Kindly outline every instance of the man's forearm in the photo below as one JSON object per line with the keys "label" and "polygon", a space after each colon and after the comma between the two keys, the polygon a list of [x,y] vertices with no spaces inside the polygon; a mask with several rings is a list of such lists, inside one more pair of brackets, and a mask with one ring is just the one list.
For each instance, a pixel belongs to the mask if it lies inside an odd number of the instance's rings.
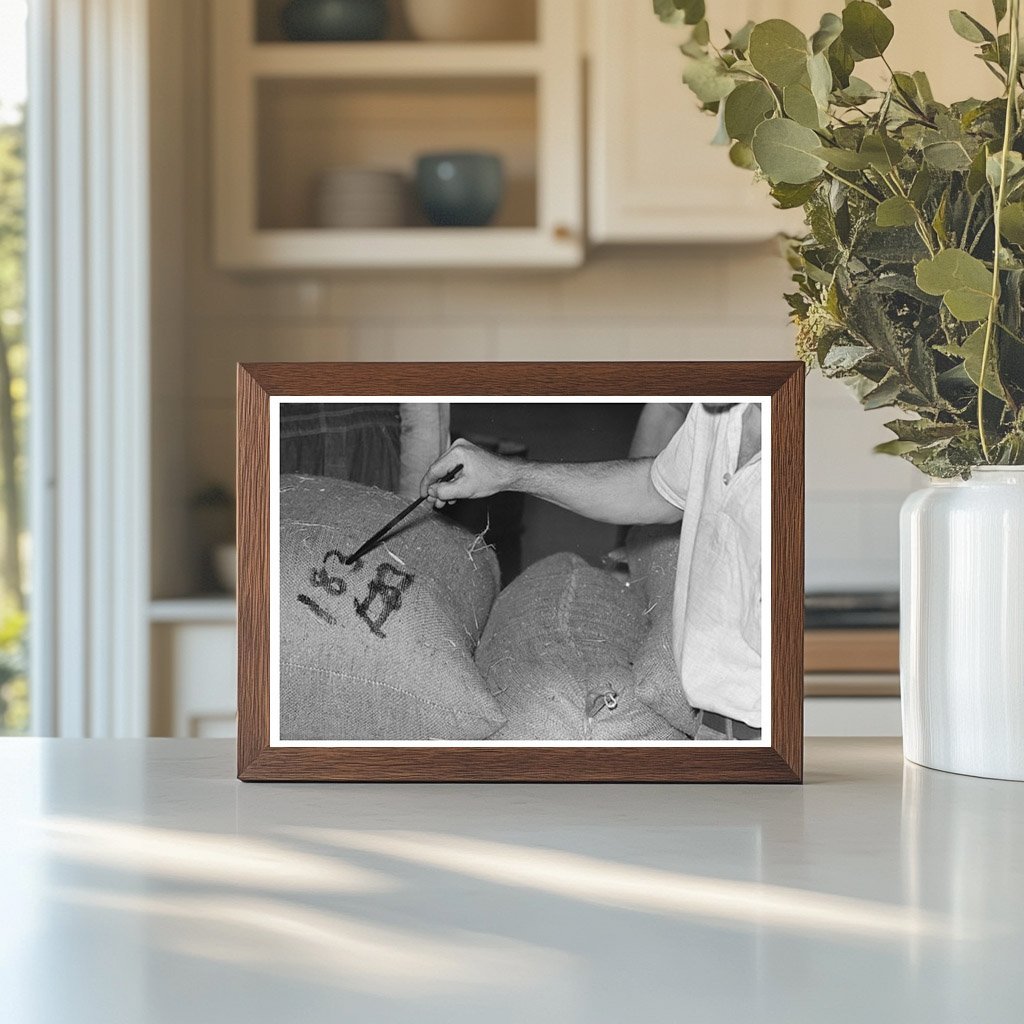
{"label": "man's forearm", "polygon": [[510,466],[509,490],[531,494],[594,520],[621,525],[676,522],[683,513],[659,494],[651,480],[651,458],[631,460],[580,464],[524,462],[513,462]]}

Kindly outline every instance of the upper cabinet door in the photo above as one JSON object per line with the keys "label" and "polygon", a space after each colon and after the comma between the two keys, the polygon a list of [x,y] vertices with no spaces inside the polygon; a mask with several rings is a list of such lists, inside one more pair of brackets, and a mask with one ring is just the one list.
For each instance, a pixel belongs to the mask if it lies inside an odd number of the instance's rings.
{"label": "upper cabinet door", "polygon": [[[585,0],[589,5],[590,46],[589,59],[589,229],[592,242],[705,242],[760,239],[799,228],[800,216],[775,210],[764,183],[755,183],[750,173],[730,164],[727,147],[710,144],[716,130],[715,119],[699,111],[696,100],[680,80],[685,63],[678,46],[688,37],[689,27],[663,25],[653,12],[651,0]],[[801,4],[767,0],[730,0],[716,4],[711,0],[708,13],[715,39],[749,20],[775,16],[795,18],[794,9]],[[822,1],[803,0],[803,6],[823,10]]]}
{"label": "upper cabinet door", "polygon": [[[731,165],[726,147],[710,145],[717,123],[698,110],[696,101],[680,80],[685,61],[677,48],[690,31],[686,26],[663,26],[653,12],[651,0],[586,0],[589,31],[589,232],[592,243],[637,242],[708,242],[764,239],[782,231],[799,233],[803,224],[800,211],[776,211],[764,183],[755,183],[751,174]],[[993,19],[990,0],[962,0],[953,6],[929,0],[899,0],[885,12],[895,23],[896,35],[887,55],[896,69],[928,71],[936,97],[943,101],[998,94],[998,83],[973,56],[973,46],[956,36],[948,22],[947,6],[962,7],[990,26]],[[840,13],[846,0],[707,0],[713,40],[723,38],[724,28],[735,30],[751,19],[786,18],[811,35],[825,10]],[[878,60],[859,64],[858,74],[876,84],[888,79],[884,66]]]}

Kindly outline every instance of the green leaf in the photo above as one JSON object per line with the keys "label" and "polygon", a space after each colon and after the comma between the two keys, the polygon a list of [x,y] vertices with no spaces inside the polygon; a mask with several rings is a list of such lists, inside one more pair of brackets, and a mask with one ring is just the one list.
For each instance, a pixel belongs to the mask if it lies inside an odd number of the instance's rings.
{"label": "green leaf", "polygon": [[1005,240],[1017,245],[1024,246],[1024,203],[1014,203],[1008,205],[1003,209],[1001,219],[1001,234]]}
{"label": "green leaf", "polygon": [[[1012,150],[1007,154],[1006,165],[1006,177],[1008,190],[1012,191],[1016,182],[1024,173],[1024,157]],[[986,178],[994,191],[998,189],[1003,166],[1003,152],[997,152],[988,157],[986,164]]]}
{"label": "green leaf", "polygon": [[1006,17],[1007,11],[1007,0],[993,0],[993,7],[997,25]]}
{"label": "green leaf", "polygon": [[811,90],[809,82],[803,81],[786,86],[783,90],[783,105],[786,115],[795,122],[808,128],[817,129],[824,126],[823,115]]}
{"label": "green leaf", "polygon": [[[964,370],[975,386],[980,386],[981,373],[984,351],[985,325],[981,325],[959,346],[938,346],[936,350],[953,358],[962,360]],[[998,376],[995,358],[995,346],[993,342],[990,346],[989,358],[985,373],[985,391],[1000,399],[1005,400],[1006,395]]]}
{"label": "green leaf", "polygon": [[654,12],[663,23],[678,23],[682,21],[685,13],[676,4],[673,0],[653,0],[653,6]]}
{"label": "green leaf", "polygon": [[826,55],[820,54],[811,57],[807,63],[807,72],[810,88],[818,107],[822,112],[823,116],[822,125],[826,124],[831,92],[833,87],[833,77]]}
{"label": "green leaf", "polygon": [[951,438],[958,435],[963,429],[960,424],[952,423],[942,423],[923,418],[915,420],[898,419],[885,424],[886,428],[895,434],[899,440],[915,442],[919,444],[928,444]]}
{"label": "green leaf", "polygon": [[846,149],[830,147],[819,147],[813,152],[831,165],[845,171],[856,171],[865,169],[871,166],[869,159],[861,153]]}
{"label": "green leaf", "polygon": [[761,171],[773,183],[803,184],[818,178],[827,164],[816,154],[820,141],[815,132],[787,119],[777,118],[759,123],[753,135],[752,148]]}
{"label": "green leaf", "polygon": [[941,246],[944,247],[950,243],[946,226],[947,215],[949,208],[950,192],[947,188],[943,193],[931,223]]}
{"label": "green leaf", "polygon": [[971,158],[960,142],[942,140],[924,145],[922,149],[922,154],[925,160],[934,167],[940,170],[951,171],[959,171],[968,170],[971,165]]}
{"label": "green leaf", "polygon": [[998,40],[994,43],[985,42],[980,48],[978,56],[983,60],[1008,73],[1010,42],[1008,33],[999,34]]}
{"label": "green leaf", "polygon": [[736,85],[734,79],[725,71],[717,60],[707,59],[690,59],[684,71],[683,80],[700,101],[706,104],[722,100],[732,92]]}
{"label": "green leaf", "polygon": [[865,0],[853,0],[843,10],[843,38],[853,51],[862,59],[880,57],[885,51],[893,37],[894,29],[893,24],[879,8]]}
{"label": "green leaf", "polygon": [[992,273],[981,260],[960,249],[946,249],[932,258],[923,260],[916,265],[915,271],[918,288],[930,295],[941,295],[947,307],[954,317],[964,322],[972,322],[986,318],[989,310]]}
{"label": "green leaf", "polygon": [[926,73],[922,71],[918,71],[913,73],[912,77],[917,87],[918,94],[926,104],[934,103],[934,96]]}
{"label": "green leaf", "polygon": [[818,186],[817,180],[797,185],[782,182],[772,186],[771,194],[779,209],[793,209],[803,206],[814,194]]}
{"label": "green leaf", "polygon": [[729,156],[731,163],[738,167],[748,170],[757,170],[757,164],[752,150],[749,145],[741,141],[735,141],[731,147],[729,152]]}
{"label": "green leaf", "polygon": [[914,206],[909,200],[899,196],[886,199],[875,210],[875,224],[881,228],[910,226],[916,223],[917,217]]}
{"label": "green leaf", "polygon": [[707,46],[710,41],[710,31],[708,23],[706,19],[701,19],[694,27],[691,37],[692,41],[701,46]]}
{"label": "green leaf", "polygon": [[865,136],[861,144],[860,152],[869,162],[870,166],[884,173],[890,173],[894,171],[904,156],[903,150],[899,143],[890,137],[877,134],[870,134]]}
{"label": "green leaf", "polygon": [[837,88],[844,89],[849,86],[852,72],[855,66],[855,56],[841,35],[827,50],[828,60]]}
{"label": "green leaf", "polygon": [[653,0],[654,11],[661,21],[668,24],[682,24],[695,25],[705,17],[705,0]]}
{"label": "green leaf", "polygon": [[982,147],[971,160],[966,181],[966,187],[970,195],[975,196],[986,185],[986,166],[988,155],[987,147]]}
{"label": "green leaf", "polygon": [[731,138],[749,145],[756,127],[775,110],[775,101],[770,89],[761,82],[746,82],[738,85],[725,101],[725,126]]}
{"label": "green leaf", "polygon": [[705,0],[683,0],[685,12],[684,22],[689,25],[695,25],[705,18],[706,9],[705,4]]}
{"label": "green leaf", "polygon": [[874,453],[901,456],[909,452],[917,450],[920,446],[918,442],[905,440],[892,440],[875,445],[873,449]]}
{"label": "green leaf", "polygon": [[880,94],[870,84],[855,76],[850,76],[848,85],[841,90],[841,95],[844,100],[852,104],[857,105],[878,97]]}
{"label": "green leaf", "polygon": [[915,176],[908,194],[909,199],[916,205],[921,206],[927,197],[934,181],[934,176],[931,170],[927,164],[922,164],[919,170]]}
{"label": "green leaf", "polygon": [[963,38],[973,43],[978,44],[994,40],[996,36],[975,19],[963,11],[955,10],[949,10],[949,19],[954,31]]}
{"label": "green leaf", "polygon": [[816,55],[826,50],[841,34],[843,30],[843,23],[841,18],[831,13],[826,13],[821,16],[819,28],[811,37],[811,43],[812,53]]}
{"label": "green leaf", "polygon": [[900,378],[894,374],[863,396],[861,400],[863,407],[867,410],[872,410],[893,405],[897,400],[902,389]]}
{"label": "green leaf", "polygon": [[753,66],[770,82],[781,87],[796,83],[805,73],[809,52],[807,39],[795,26],[781,19],[770,19],[755,26],[752,31],[747,55]]}
{"label": "green leaf", "polygon": [[749,47],[751,33],[756,23],[753,21],[749,21],[734,33],[730,35],[729,42],[725,45],[724,49],[740,53],[745,53]]}

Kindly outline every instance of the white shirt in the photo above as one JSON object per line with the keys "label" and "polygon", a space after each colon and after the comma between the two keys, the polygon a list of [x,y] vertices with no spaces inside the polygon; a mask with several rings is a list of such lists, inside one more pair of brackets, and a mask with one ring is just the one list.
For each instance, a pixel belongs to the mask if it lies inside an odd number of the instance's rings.
{"label": "white shirt", "polygon": [[674,652],[686,697],[693,707],[740,720],[755,728],[761,726],[761,459],[759,453],[737,471],[745,404],[715,413],[695,404],[684,424],[652,464],[652,484],[665,499],[683,511],[673,613]]}

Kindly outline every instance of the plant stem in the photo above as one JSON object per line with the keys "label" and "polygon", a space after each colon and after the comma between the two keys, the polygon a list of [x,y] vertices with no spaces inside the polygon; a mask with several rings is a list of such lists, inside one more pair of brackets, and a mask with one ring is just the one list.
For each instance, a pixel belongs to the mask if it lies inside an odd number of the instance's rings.
{"label": "plant stem", "polygon": [[857,184],[839,176],[826,167],[824,173],[836,181],[856,191],[867,198],[877,206],[880,201],[879,199]]}
{"label": "plant stem", "polygon": [[980,441],[986,462],[992,463],[991,451],[984,422],[984,403],[986,375],[991,354],[993,336],[998,314],[1001,262],[1001,230],[1003,206],[1005,202],[1008,160],[1016,117],[1016,95],[1019,67],[1019,26],[1020,0],[1010,0],[1009,20],[1010,50],[1010,72],[1008,76],[1006,99],[1006,109],[998,190],[995,196],[993,273],[988,317],[986,322],[978,389],[978,420]]}
{"label": "plant stem", "polygon": [[961,240],[961,248],[967,241],[967,234],[974,215],[978,192],[971,196],[968,209],[965,220],[964,234]]}
{"label": "plant stem", "polygon": [[992,215],[990,214],[985,216],[973,240],[969,247],[968,252],[973,253],[989,224],[992,220]]}
{"label": "plant stem", "polygon": [[[909,198],[898,176],[898,172],[894,168],[890,176],[882,175],[883,180],[887,181],[900,197],[906,200],[913,210],[917,223],[917,232],[928,250],[930,255],[935,257],[936,251],[932,243],[931,230],[923,215],[916,205]],[[940,240],[936,237],[934,242],[942,248]]]}
{"label": "plant stem", "polygon": [[762,82],[770,94],[775,104],[776,114],[780,117],[785,117],[781,100],[770,82],[762,75],[759,72],[753,71],[754,77]]}

